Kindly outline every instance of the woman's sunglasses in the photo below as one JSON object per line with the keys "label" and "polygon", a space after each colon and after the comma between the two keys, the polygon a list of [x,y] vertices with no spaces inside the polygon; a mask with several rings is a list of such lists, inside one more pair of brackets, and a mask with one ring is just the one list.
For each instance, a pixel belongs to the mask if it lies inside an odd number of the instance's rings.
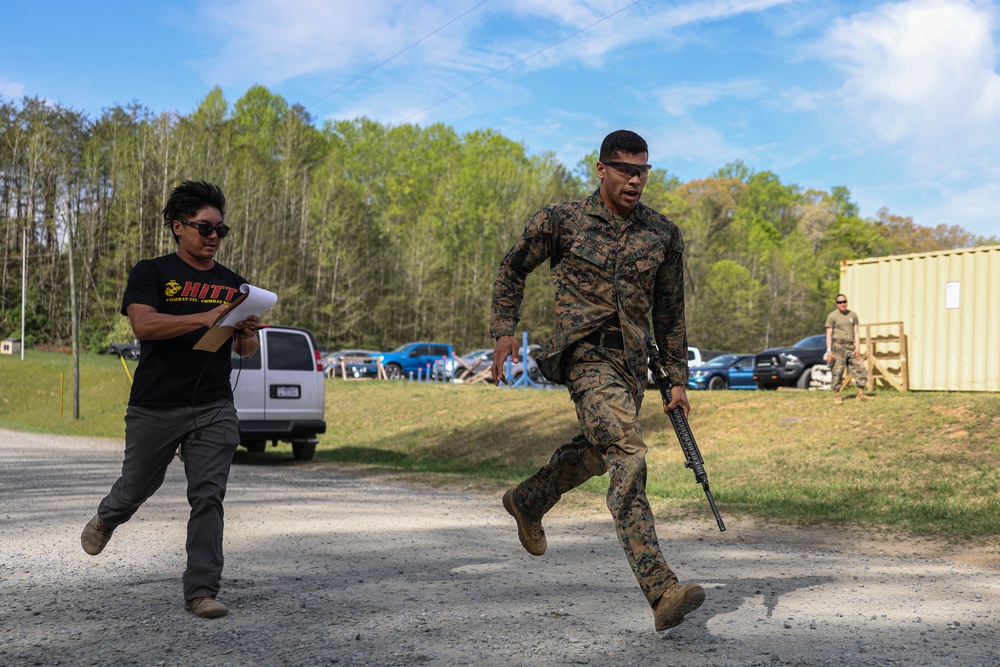
{"label": "woman's sunglasses", "polygon": [[220,224],[216,226],[209,223],[201,223],[177,219],[177,221],[185,225],[197,228],[201,236],[210,237],[213,232],[217,234],[219,239],[223,238],[229,233],[230,229],[226,224]]}

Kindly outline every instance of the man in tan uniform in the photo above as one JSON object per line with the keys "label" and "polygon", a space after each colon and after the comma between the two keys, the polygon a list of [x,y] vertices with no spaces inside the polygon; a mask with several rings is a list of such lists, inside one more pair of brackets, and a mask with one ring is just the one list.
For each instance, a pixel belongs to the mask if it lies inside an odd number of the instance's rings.
{"label": "man in tan uniform", "polygon": [[687,365],[683,291],[683,242],[679,228],[662,215],[638,202],[650,171],[646,141],[632,131],[620,130],[605,137],[596,166],[601,188],[584,200],[549,206],[535,215],[501,263],[492,298],[491,336],[496,339],[492,370],[494,384],[505,380],[503,364],[508,355],[517,362],[520,347],[514,335],[527,274],[548,258],[555,290],[556,334],[542,341],[537,363],[547,378],[566,385],[574,402],[582,433],[558,449],[540,471],[503,495],[503,506],[515,519],[521,544],[531,555],[542,556],[547,544],[541,520],[563,495],[596,475],[610,474],[607,505],[615,521],[618,537],[640,586],[653,611],[655,629],[661,631],[678,625],[706,599],[703,587],[695,583],[681,585],[661,554],[646,493],[646,450],[638,418],[647,376],[647,316],[651,310],[653,328],[673,389],[669,410],[679,405],[687,415],[690,409],[685,389]]}
{"label": "man in tan uniform", "polygon": [[836,405],[842,405],[841,389],[845,368],[848,367],[857,387],[857,400],[862,401],[871,398],[864,393],[867,382],[867,373],[864,361],[860,357],[860,345],[859,322],[857,314],[847,308],[847,298],[843,293],[836,296],[836,309],[829,314],[826,321],[827,350],[826,355],[828,362],[832,360],[832,386]]}

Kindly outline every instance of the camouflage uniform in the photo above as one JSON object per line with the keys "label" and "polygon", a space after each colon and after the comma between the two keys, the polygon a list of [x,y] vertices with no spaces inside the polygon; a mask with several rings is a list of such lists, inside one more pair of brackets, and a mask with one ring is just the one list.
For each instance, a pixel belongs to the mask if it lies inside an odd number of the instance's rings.
{"label": "camouflage uniform", "polygon": [[859,399],[864,395],[864,390],[867,385],[867,372],[865,364],[862,359],[854,357],[856,333],[860,321],[856,312],[849,310],[845,308],[843,312],[838,309],[831,311],[827,317],[825,327],[832,342],[830,350],[834,358],[832,369],[832,388],[835,394],[835,402],[840,403],[840,392],[844,374],[845,366],[849,367],[851,374],[854,378],[858,391]]}
{"label": "camouflage uniform", "polygon": [[865,363],[863,359],[854,357],[855,347],[853,342],[840,341],[834,340],[831,349],[834,359],[832,370],[832,388],[836,393],[841,390],[845,367],[849,368],[850,373],[853,378],[858,389],[863,390],[867,385],[867,372]]}
{"label": "camouflage uniform", "polygon": [[[548,378],[567,385],[575,405],[582,433],[555,451],[549,463],[514,489],[512,500],[522,514],[537,522],[564,494],[594,476],[610,473],[607,504],[615,521],[618,537],[647,600],[652,604],[677,580],[661,554],[646,494],[646,449],[638,419],[647,375],[646,338],[648,334],[647,314],[652,310],[653,329],[671,382],[682,386],[687,380],[686,333],[683,296],[683,242],[679,229],[664,216],[639,203],[626,220],[609,212],[597,192],[585,200],[550,206],[535,215],[501,264],[492,300],[491,337],[515,334],[526,276],[546,259],[550,259],[556,299],[556,334],[542,341],[538,364]],[[595,332],[617,332],[620,328],[623,351],[583,340]]]}

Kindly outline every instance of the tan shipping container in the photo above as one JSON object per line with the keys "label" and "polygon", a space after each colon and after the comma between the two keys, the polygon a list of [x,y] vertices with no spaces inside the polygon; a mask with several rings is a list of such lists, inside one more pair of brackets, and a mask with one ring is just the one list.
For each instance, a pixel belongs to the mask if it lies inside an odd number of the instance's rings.
{"label": "tan shipping container", "polygon": [[[864,332],[864,324],[901,322],[906,339],[903,353],[908,371],[908,382],[910,390],[1000,391],[1000,249],[1000,245],[854,260],[842,260],[840,268],[840,291],[848,297],[849,308],[857,312]],[[872,327],[874,331],[886,331],[887,327]]]}

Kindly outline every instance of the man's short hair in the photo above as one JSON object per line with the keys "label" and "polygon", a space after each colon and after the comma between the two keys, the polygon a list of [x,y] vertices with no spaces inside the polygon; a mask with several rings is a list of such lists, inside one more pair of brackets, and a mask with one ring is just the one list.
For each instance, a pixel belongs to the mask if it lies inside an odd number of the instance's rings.
{"label": "man's short hair", "polygon": [[[221,189],[216,185],[202,181],[184,181],[173,189],[168,197],[163,211],[164,225],[169,227],[174,220],[182,217],[187,218],[193,216],[201,209],[207,206],[211,206],[217,209],[224,219],[225,213],[225,197]],[[175,241],[180,239],[174,234]]]}
{"label": "man's short hair", "polygon": [[639,135],[634,132],[627,130],[617,130],[607,135],[604,139],[601,145],[599,157],[600,161],[610,160],[616,153],[620,152],[628,154],[648,153],[648,147],[646,141]]}

